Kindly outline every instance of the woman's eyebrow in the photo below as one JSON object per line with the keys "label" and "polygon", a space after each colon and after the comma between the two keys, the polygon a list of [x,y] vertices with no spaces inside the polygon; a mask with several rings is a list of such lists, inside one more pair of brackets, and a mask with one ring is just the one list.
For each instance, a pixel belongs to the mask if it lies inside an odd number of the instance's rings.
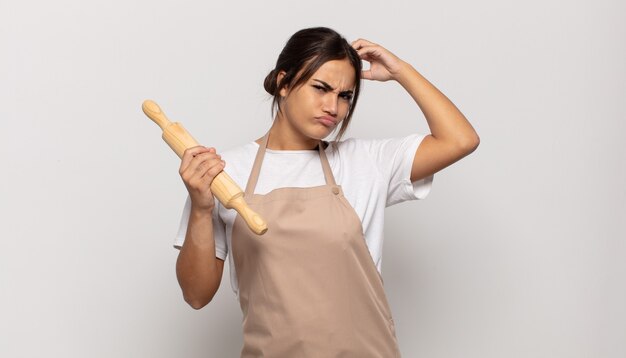
{"label": "woman's eyebrow", "polygon": [[[333,91],[334,89],[327,83],[321,80],[317,79],[313,79],[313,80],[318,82],[322,84],[327,90],[329,90]],[[348,93],[352,94],[354,92],[351,90],[347,90],[340,93]]]}

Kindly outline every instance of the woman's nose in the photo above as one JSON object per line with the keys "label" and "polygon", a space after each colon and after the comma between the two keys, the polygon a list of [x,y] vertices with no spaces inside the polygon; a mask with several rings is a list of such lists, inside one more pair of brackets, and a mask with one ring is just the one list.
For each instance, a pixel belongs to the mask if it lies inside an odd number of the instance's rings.
{"label": "woman's nose", "polygon": [[324,106],[323,110],[333,116],[337,116],[338,97],[333,93],[328,93],[325,97],[323,102]]}

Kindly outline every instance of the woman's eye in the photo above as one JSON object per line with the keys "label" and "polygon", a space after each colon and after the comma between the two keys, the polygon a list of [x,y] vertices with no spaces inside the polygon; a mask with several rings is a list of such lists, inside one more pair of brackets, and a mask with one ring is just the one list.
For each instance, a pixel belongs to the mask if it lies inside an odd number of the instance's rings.
{"label": "woman's eye", "polygon": [[[351,101],[352,99],[352,94],[348,94],[350,93],[346,94],[340,94],[340,97],[345,100],[347,101]],[[319,91],[326,93],[327,91],[327,89],[325,87],[316,85],[311,86],[315,88]]]}

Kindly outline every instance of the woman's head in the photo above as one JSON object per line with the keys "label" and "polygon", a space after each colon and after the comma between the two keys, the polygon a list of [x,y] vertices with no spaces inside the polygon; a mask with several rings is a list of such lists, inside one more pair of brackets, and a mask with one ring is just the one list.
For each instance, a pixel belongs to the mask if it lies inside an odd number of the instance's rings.
{"label": "woman's head", "polygon": [[[321,27],[299,30],[287,42],[279,56],[275,68],[265,77],[264,86],[267,92],[273,96],[272,107],[272,115],[278,106],[278,113],[283,113],[283,100],[285,94],[289,95],[311,81],[311,77],[320,70],[332,79],[336,79],[335,83],[345,84],[348,77],[351,81],[351,89],[333,87],[333,91],[326,87],[326,92],[338,94],[339,108],[346,108],[345,117],[336,119],[343,122],[336,139],[341,138],[347,129],[359,96],[362,65],[359,55],[342,36],[332,29]],[[347,91],[351,92],[348,100]]]}

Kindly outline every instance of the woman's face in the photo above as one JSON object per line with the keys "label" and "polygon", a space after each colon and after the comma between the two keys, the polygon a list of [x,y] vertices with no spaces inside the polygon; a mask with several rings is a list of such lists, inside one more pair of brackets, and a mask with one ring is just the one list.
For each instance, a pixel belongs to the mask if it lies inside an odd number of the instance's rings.
{"label": "woman's face", "polygon": [[[284,97],[281,103],[282,114],[278,114],[289,126],[293,134],[305,139],[312,139],[319,140],[326,137],[344,120],[348,113],[355,85],[354,69],[348,59],[327,61],[302,85],[290,91],[284,87],[279,94]],[[278,81],[283,77],[279,75]]]}

